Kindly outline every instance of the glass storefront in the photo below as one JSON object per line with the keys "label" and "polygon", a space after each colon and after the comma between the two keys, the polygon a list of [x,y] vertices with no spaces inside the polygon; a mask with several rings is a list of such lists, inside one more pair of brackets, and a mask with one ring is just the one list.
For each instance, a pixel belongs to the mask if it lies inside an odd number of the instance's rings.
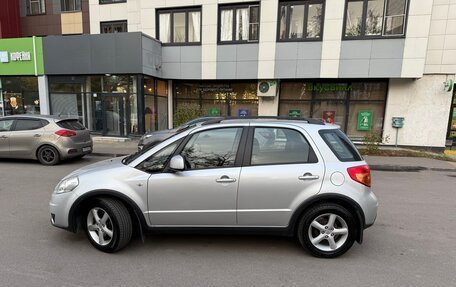
{"label": "glass storefront", "polygon": [[49,76],[49,88],[51,112],[54,115],[73,116],[77,116],[83,124],[94,132],[100,133],[104,135],[119,136],[125,136],[131,134],[139,134],[138,114],[136,85],[137,81],[137,76],[123,75],[98,75],[96,76]]}
{"label": "glass storefront", "polygon": [[167,81],[160,80],[152,78],[146,77],[144,80],[144,101],[145,105],[144,109],[145,125],[145,132],[167,129],[168,127],[168,85]]}
{"label": "glass storefront", "polygon": [[139,75],[94,75],[90,76],[48,76],[51,114],[65,116],[77,116],[81,122],[93,132],[111,136],[118,136],[139,135],[146,131],[151,131],[168,128],[168,82]]}
{"label": "glass storefront", "polygon": [[327,122],[339,125],[347,134],[351,139],[362,139],[368,131],[382,131],[385,105],[387,90],[387,81],[331,82],[315,81],[295,82],[289,82],[283,81],[280,86],[279,116],[306,117],[323,119]]}
{"label": "glass storefront", "polygon": [[181,105],[188,104],[196,104],[200,106],[203,115],[220,116],[254,116],[258,115],[258,107],[257,82],[234,82],[224,81],[184,82],[176,81],[174,84],[174,111]]}
{"label": "glass storefront", "polygon": [[37,77],[0,77],[0,116],[4,116],[22,114],[40,114],[40,107]]}
{"label": "glass storefront", "polygon": [[456,85],[454,85],[453,90],[453,97],[452,104],[450,110],[450,115],[449,122],[448,133],[447,138],[452,140],[452,144],[453,146],[456,145]]}

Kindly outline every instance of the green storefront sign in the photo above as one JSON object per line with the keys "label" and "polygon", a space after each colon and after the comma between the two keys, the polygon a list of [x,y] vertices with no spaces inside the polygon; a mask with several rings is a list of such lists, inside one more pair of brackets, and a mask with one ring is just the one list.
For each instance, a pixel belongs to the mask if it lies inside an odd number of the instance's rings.
{"label": "green storefront sign", "polygon": [[357,130],[362,131],[367,131],[371,130],[372,124],[372,111],[359,111],[357,125]]}
{"label": "green storefront sign", "polygon": [[291,109],[290,111],[289,109],[288,116],[289,117],[301,117],[301,110],[297,109]]}
{"label": "green storefront sign", "polygon": [[209,111],[209,116],[220,116],[220,108],[210,108]]}
{"label": "green storefront sign", "polygon": [[0,39],[0,76],[38,75],[44,75],[43,57],[42,38],[38,37],[33,37],[29,38]]}

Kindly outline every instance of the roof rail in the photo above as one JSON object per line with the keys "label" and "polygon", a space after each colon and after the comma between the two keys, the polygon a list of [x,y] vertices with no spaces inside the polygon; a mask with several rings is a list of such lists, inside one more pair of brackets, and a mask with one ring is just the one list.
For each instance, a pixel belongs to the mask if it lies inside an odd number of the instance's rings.
{"label": "roof rail", "polygon": [[304,121],[310,124],[324,125],[326,123],[322,120],[310,118],[293,117],[277,116],[246,116],[244,117],[221,117],[204,122],[202,125],[206,125],[219,123],[226,120],[242,120],[247,119],[245,120],[254,119],[262,119],[281,120],[302,121]]}

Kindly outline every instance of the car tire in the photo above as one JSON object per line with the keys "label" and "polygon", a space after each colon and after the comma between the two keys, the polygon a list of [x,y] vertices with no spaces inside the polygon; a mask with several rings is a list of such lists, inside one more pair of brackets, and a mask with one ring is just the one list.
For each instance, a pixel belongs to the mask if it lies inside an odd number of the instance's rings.
{"label": "car tire", "polygon": [[44,165],[49,165],[49,166],[58,164],[60,161],[60,155],[58,151],[58,150],[51,146],[46,145],[39,148],[37,153],[37,157],[40,163]]}
{"label": "car tire", "polygon": [[343,254],[349,250],[355,241],[356,233],[355,217],[345,208],[337,204],[326,203],[317,205],[311,208],[304,213],[299,222],[297,231],[300,244],[309,251],[313,256],[324,258],[334,258]]}
{"label": "car tire", "polygon": [[92,202],[92,203],[85,214],[85,226],[87,236],[92,245],[101,251],[109,253],[117,252],[128,244],[132,236],[132,221],[129,212],[123,203],[119,200],[107,198],[98,198]]}

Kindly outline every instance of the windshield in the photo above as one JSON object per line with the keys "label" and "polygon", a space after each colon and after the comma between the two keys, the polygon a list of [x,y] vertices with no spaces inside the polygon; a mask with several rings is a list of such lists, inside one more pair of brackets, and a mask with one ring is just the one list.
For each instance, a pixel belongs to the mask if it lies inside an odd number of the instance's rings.
{"label": "windshield", "polygon": [[127,156],[123,159],[122,158],[122,163],[126,165],[130,164],[132,162],[138,158],[152,148],[162,142],[153,142],[149,144],[147,144],[140,150],[134,153]]}
{"label": "windshield", "polygon": [[[144,145],[144,147],[140,150],[133,154],[129,155],[122,160],[122,163],[126,165],[130,164],[132,162],[144,154],[152,148],[159,144],[165,140],[169,139],[167,138],[160,141],[152,142],[152,143]],[[186,127],[185,127],[182,129],[177,131],[177,132],[175,135],[179,134],[188,129],[192,127],[190,126]]]}

